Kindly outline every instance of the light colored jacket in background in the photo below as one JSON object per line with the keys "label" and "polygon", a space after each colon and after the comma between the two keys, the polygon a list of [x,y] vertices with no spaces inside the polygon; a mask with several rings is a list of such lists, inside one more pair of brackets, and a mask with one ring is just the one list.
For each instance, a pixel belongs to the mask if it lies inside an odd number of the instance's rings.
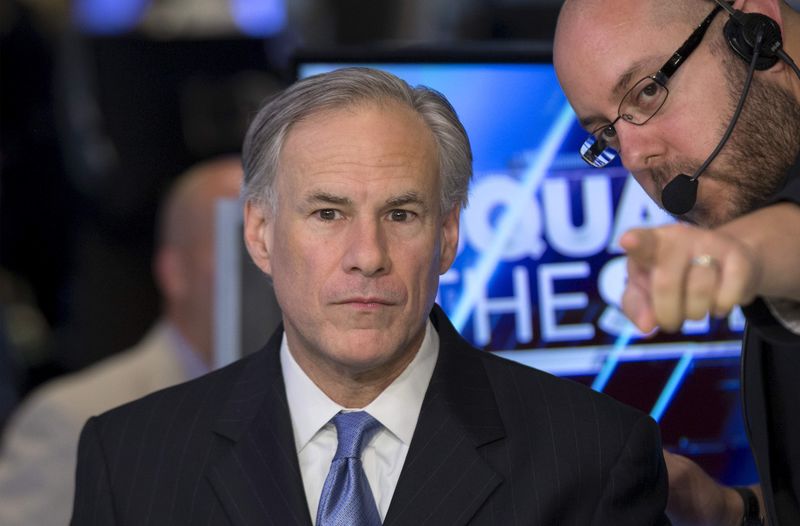
{"label": "light colored jacket in background", "polygon": [[189,379],[176,348],[177,340],[166,323],[162,322],[151,329],[139,344],[81,371],[52,380],[33,392],[20,406],[10,420],[4,434],[0,451],[0,524],[4,526],[63,526],[69,522],[73,503],[77,446],[81,429],[88,418],[157,390]]}

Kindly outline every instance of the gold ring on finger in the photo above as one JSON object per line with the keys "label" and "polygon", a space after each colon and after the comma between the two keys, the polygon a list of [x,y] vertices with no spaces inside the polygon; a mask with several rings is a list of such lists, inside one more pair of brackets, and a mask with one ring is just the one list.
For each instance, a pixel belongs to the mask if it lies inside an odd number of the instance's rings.
{"label": "gold ring on finger", "polygon": [[702,254],[692,258],[690,262],[692,266],[695,266],[709,268],[718,268],[719,266],[718,260],[709,254]]}

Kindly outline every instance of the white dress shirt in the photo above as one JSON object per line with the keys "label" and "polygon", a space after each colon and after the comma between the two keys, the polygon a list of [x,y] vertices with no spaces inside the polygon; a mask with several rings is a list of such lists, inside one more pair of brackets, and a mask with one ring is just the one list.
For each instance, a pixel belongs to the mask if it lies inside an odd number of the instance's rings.
{"label": "white dress shirt", "polygon": [[341,410],[364,410],[381,423],[382,427],[364,448],[362,455],[363,466],[382,520],[386,516],[419,416],[423,399],[432,375],[438,355],[439,339],[436,331],[428,320],[423,341],[415,357],[402,373],[374,400],[365,408],[344,408],[333,401],[317,387],[299,366],[290,353],[285,333],[281,344],[280,359],[303,483],[311,517],[315,524],[321,491],[337,447],[336,429],[330,421]]}

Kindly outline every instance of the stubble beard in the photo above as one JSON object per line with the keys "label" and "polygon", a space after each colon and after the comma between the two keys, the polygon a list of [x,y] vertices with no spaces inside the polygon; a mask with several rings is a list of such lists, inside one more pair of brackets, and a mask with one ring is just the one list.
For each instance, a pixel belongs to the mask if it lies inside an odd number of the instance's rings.
{"label": "stubble beard", "polygon": [[[706,180],[714,180],[724,188],[724,192],[718,192],[709,200],[698,202],[686,216],[675,217],[710,229],[764,206],[784,185],[788,171],[800,154],[800,104],[788,90],[755,76],[743,109],[729,140],[713,163],[701,176]],[[726,49],[721,51],[721,61],[724,72],[729,100],[729,113],[718,126],[718,137],[723,137],[740,98],[748,66]],[[652,170],[650,175],[656,187],[661,189],[679,173],[693,174],[705,159],[682,165],[671,164]]]}
{"label": "stubble beard", "polygon": [[[782,87],[755,76],[743,110],[729,141],[720,156],[722,167],[707,174],[723,183],[728,189],[727,196],[728,202],[727,210],[718,220],[726,222],[764,206],[785,184],[787,173],[797,157],[800,149],[800,104],[789,91]],[[740,59],[727,52],[723,61],[730,101],[730,113],[732,116],[738,102],[746,74],[747,67]],[[727,119],[721,126],[723,133],[728,124]]]}

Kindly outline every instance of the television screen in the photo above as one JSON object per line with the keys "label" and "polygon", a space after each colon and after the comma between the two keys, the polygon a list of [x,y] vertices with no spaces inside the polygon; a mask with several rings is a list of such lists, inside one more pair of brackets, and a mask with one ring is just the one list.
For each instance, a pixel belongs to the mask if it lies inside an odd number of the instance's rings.
{"label": "television screen", "polygon": [[469,133],[474,155],[474,173],[468,207],[463,211],[458,256],[452,268],[441,277],[437,300],[466,339],[481,349],[575,380],[648,412],[659,422],[665,447],[695,459],[719,480],[733,484],[752,483],[756,477],[741,416],[738,389],[738,359],[744,320],[740,310],[721,320],[709,319],[686,323],[678,334],[641,335],[618,309],[625,281],[625,257],[617,241],[629,227],[662,225],[673,220],[650,200],[618,161],[602,170],[586,166],[577,152],[585,136],[557,82],[549,53],[435,53],[413,50],[406,53],[299,55],[296,72],[300,78],[346,66],[369,66],[392,72],[413,85],[424,85],[440,91],[450,100]]}

